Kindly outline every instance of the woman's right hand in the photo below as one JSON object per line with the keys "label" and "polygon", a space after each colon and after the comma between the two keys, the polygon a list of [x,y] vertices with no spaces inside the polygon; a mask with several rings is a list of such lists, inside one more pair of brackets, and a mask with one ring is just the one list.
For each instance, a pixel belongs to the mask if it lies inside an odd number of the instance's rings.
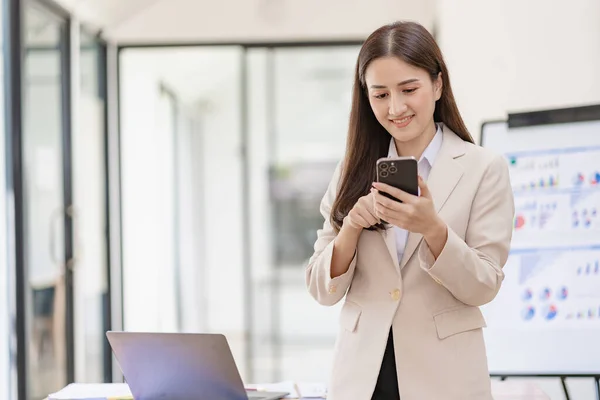
{"label": "woman's right hand", "polygon": [[379,219],[376,215],[374,205],[375,200],[373,194],[371,193],[362,197],[357,201],[352,209],[344,219],[344,225],[347,225],[355,230],[361,230],[380,223]]}

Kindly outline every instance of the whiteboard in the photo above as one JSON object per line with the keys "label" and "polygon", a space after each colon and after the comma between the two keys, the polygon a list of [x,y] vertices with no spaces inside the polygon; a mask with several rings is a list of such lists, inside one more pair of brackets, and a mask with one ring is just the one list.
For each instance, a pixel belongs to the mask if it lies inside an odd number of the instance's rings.
{"label": "whiteboard", "polygon": [[490,303],[482,308],[488,327],[484,330],[490,373],[494,375],[599,375],[600,369],[600,121],[591,121],[510,128],[506,122],[493,122],[484,124],[482,130],[482,145],[504,155],[508,163],[515,201],[515,216],[513,237],[509,259],[504,269],[506,276],[498,296]]}

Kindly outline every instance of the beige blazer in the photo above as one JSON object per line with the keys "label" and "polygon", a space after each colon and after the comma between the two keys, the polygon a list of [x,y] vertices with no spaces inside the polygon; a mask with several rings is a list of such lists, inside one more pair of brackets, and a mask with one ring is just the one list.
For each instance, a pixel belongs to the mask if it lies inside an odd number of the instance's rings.
{"label": "beige blazer", "polygon": [[363,230],[359,239],[356,253],[347,273],[331,280],[330,267],[336,234],[329,221],[330,211],[335,198],[341,171],[338,167],[321,204],[321,212],[325,219],[323,228],[319,230],[313,253],[306,270],[306,284],[311,295],[322,305],[331,306],[343,299],[344,303],[339,318],[339,331],[335,346],[328,400],[370,400],[375,387],[391,324],[393,325],[395,354],[401,400],[492,400],[486,352],[482,331],[486,323],[478,306],[490,302],[498,292],[504,277],[502,269],[508,257],[513,225],[514,205],[507,164],[503,158],[486,149],[463,141],[447,127],[443,125],[443,143],[427,182],[438,213],[448,226],[448,241],[436,261],[421,235],[413,233],[409,234],[403,258],[398,261],[393,228],[384,232]]}

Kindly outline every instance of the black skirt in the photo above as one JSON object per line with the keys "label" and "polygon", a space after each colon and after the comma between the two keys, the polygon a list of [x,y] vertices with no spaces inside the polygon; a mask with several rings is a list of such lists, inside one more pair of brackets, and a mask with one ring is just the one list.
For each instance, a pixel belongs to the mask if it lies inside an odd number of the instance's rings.
{"label": "black skirt", "polygon": [[381,367],[374,392],[371,400],[400,400],[398,385],[395,358],[392,329],[390,327],[390,330],[386,347],[383,358]]}

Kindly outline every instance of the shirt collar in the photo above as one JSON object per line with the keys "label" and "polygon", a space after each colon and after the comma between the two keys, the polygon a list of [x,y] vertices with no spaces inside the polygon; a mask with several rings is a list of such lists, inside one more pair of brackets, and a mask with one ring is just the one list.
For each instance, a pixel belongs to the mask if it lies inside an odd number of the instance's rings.
{"label": "shirt collar", "polygon": [[[436,124],[437,129],[436,133],[431,141],[427,147],[424,151],[419,161],[420,162],[425,159],[432,167],[434,163],[437,156],[442,145],[443,137],[441,126],[441,124]],[[398,157],[398,156],[393,136],[390,141],[390,144],[388,153],[388,157]]]}

